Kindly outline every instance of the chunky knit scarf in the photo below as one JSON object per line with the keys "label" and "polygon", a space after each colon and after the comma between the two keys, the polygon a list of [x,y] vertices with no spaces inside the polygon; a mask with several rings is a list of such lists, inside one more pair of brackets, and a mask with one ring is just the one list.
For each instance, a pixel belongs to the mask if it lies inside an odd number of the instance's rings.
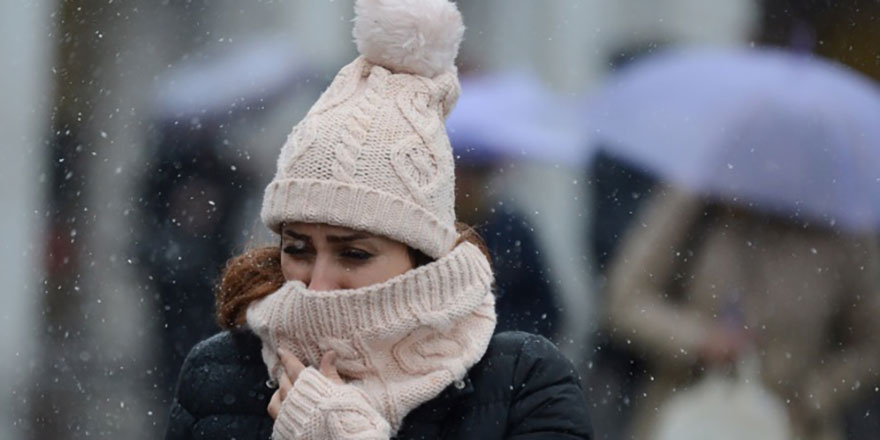
{"label": "chunky knit scarf", "polygon": [[[310,367],[301,373],[284,402],[274,426],[274,439],[389,439],[398,429],[407,413],[433,398],[455,381],[463,379],[466,373],[485,353],[495,325],[494,297],[491,291],[493,277],[488,261],[477,247],[463,242],[444,257],[379,284],[357,289],[329,291],[308,291],[302,282],[290,281],[277,291],[250,306],[247,315],[248,325],[263,341],[262,355],[271,377],[277,380],[283,371],[276,350],[283,347]],[[332,382],[315,369],[323,354],[330,350],[337,352],[337,369],[347,383],[342,385]]]}

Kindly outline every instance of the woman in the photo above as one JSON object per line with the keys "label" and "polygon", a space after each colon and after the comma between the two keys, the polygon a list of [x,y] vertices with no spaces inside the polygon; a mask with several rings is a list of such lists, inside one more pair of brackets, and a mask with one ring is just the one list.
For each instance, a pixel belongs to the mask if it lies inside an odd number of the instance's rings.
{"label": "woman", "polygon": [[873,238],[817,225],[765,215],[737,206],[710,202],[675,188],[656,192],[638,224],[626,238],[609,274],[611,326],[618,337],[641,349],[650,363],[650,380],[635,402],[634,438],[649,439],[656,430],[658,410],[677,391],[694,383],[707,368],[723,368],[744,359],[746,352],[758,353],[762,383],[786,405],[794,438],[814,440],[842,439],[841,411],[880,381],[880,345],[876,339],[880,331],[880,289],[877,247]]}
{"label": "woman", "polygon": [[354,36],[362,56],[341,70],[325,93],[293,131],[282,150],[274,180],[266,189],[262,212],[263,223],[282,236],[280,246],[252,251],[230,261],[217,294],[220,323],[230,329],[194,347],[184,364],[172,410],[167,439],[227,438],[246,439],[503,439],[587,439],[591,436],[586,407],[573,366],[547,340],[523,333],[493,334],[495,317],[491,267],[474,234],[455,226],[453,158],[443,123],[458,97],[459,87],[453,63],[463,32],[459,10],[447,0],[357,0]]}

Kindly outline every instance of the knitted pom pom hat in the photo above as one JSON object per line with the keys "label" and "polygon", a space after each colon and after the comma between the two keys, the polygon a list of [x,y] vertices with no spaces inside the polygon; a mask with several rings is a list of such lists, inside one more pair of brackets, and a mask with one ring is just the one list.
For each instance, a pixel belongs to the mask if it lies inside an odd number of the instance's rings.
{"label": "knitted pom pom hat", "polygon": [[436,258],[449,253],[456,239],[454,204],[454,162],[444,122],[455,104],[460,91],[454,60],[465,29],[455,3],[444,0],[357,0],[355,4],[356,17],[353,32],[360,56],[342,69],[305,117],[293,129],[282,149],[273,181],[266,188],[261,215],[263,223],[278,233],[282,222],[323,223],[365,231],[397,240]]}

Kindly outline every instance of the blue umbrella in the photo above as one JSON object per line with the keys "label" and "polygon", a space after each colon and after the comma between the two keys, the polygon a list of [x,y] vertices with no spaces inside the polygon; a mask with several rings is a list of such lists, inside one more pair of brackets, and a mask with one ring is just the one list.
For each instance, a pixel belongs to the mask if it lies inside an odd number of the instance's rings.
{"label": "blue umbrella", "polygon": [[622,72],[591,100],[586,121],[591,142],[668,180],[711,197],[786,216],[854,230],[872,230],[880,226],[880,91],[872,81],[849,69],[814,56],[767,49],[676,51],[651,57]]}

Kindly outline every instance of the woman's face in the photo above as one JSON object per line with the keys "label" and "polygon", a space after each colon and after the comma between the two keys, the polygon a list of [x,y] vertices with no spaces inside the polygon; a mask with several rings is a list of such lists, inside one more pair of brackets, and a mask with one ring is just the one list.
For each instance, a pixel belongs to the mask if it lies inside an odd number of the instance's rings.
{"label": "woman's face", "polygon": [[291,223],[282,225],[281,266],[285,281],[297,280],[306,284],[310,290],[354,289],[380,283],[405,272],[413,267],[407,246],[399,242],[383,237],[347,228],[313,223]]}

